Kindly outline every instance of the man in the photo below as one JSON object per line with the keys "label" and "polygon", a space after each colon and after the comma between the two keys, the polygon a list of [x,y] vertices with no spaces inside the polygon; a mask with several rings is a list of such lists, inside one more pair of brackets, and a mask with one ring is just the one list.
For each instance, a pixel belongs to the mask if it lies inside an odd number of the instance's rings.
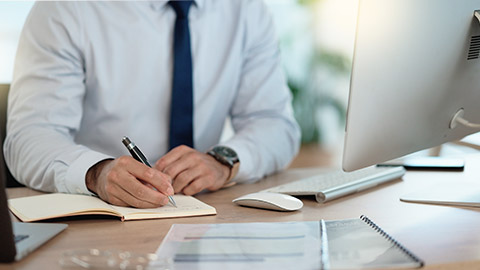
{"label": "man", "polygon": [[[36,189],[52,192],[95,194],[106,201],[118,205],[141,207],[156,207],[168,203],[167,196],[177,192],[192,195],[206,189],[217,190],[233,182],[251,182],[285,167],[297,153],[299,145],[299,129],[294,120],[290,103],[291,98],[282,72],[278,48],[272,21],[263,3],[258,0],[197,0],[189,1],[109,2],[41,2],[34,5],[24,27],[19,44],[14,72],[14,78],[9,96],[7,137],[4,146],[7,163],[16,180]],[[150,160],[156,161],[151,169],[131,157],[121,142],[122,136],[129,136]],[[235,135],[220,143],[221,135],[227,116],[231,119]]]}

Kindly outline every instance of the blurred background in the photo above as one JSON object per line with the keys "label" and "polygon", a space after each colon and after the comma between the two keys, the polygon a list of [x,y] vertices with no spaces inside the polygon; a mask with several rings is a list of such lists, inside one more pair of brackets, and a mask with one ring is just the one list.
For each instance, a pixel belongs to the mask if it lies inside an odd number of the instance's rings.
{"label": "blurred background", "polygon": [[33,4],[33,2],[29,1],[22,2],[18,1],[0,1],[0,68],[0,83],[10,83],[12,76],[14,59],[19,37],[25,20],[29,11]]}
{"label": "blurred background", "polygon": [[[350,75],[354,45],[358,0],[264,0],[269,7],[274,18],[281,48],[284,67],[293,96],[293,105],[296,118],[302,130],[302,154],[293,162],[292,167],[304,166],[322,166],[339,167],[341,163],[345,120],[348,98]],[[28,1],[0,1],[0,83],[11,83],[15,53],[20,33],[24,22],[34,2]],[[442,146],[442,153],[462,153],[476,150],[460,148],[456,147]],[[425,155],[440,151],[435,149],[420,152],[416,154]],[[474,135],[468,142],[476,143],[480,141]]]}
{"label": "blurred background", "polygon": [[341,163],[341,156],[343,144],[345,120],[349,89],[350,74],[354,45],[358,0],[265,0],[272,12],[279,37],[285,71],[287,76],[289,85],[293,95],[293,105],[296,118],[301,128],[302,134],[302,152],[305,154],[295,161],[291,166],[330,166],[339,167]]}

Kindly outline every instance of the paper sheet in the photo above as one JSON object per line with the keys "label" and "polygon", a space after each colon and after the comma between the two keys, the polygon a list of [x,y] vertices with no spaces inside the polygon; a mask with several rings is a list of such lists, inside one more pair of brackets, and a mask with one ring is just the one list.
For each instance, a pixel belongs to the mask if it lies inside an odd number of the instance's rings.
{"label": "paper sheet", "polygon": [[[264,269],[322,269],[327,262],[322,262],[321,249],[322,222],[313,221],[311,222],[260,223],[210,224],[174,224],[157,251],[158,258],[173,257],[175,269]],[[153,263],[152,268],[156,268]]]}

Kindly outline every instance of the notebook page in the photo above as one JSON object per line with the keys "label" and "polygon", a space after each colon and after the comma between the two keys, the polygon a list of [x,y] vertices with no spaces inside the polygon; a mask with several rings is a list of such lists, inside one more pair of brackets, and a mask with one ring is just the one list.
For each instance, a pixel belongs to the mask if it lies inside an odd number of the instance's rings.
{"label": "notebook page", "polygon": [[27,222],[59,217],[72,216],[82,214],[101,214],[116,215],[110,205],[96,197],[85,195],[57,193],[50,194],[46,194],[20,198],[10,199],[8,201],[9,207],[14,214],[23,221]]}
{"label": "notebook page", "polygon": [[216,214],[216,209],[191,196],[179,195],[173,195],[173,199],[176,201],[177,207],[172,206],[170,203],[164,206],[157,208],[149,208],[143,209],[127,207],[114,206],[112,205],[111,207],[124,216],[125,220],[145,219],[152,218],[157,218],[180,217],[188,216],[205,215]]}

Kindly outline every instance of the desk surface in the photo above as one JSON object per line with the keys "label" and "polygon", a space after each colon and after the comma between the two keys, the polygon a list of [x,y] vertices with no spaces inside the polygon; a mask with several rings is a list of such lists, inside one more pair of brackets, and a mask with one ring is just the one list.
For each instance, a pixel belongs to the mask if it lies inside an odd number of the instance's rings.
{"label": "desk surface", "polygon": [[[444,181],[458,182],[463,179],[478,181],[480,173],[480,156],[471,156],[466,161],[465,172],[429,172],[409,171],[402,179],[381,186],[323,204],[318,204],[313,197],[302,198],[305,205],[300,211],[286,213],[235,206],[231,201],[236,197],[317,173],[322,170],[317,168],[303,169],[291,169],[264,179],[254,184],[238,185],[228,189],[196,196],[199,199],[215,207],[219,214],[212,216],[121,222],[117,219],[100,217],[63,219],[55,222],[69,223],[69,228],[20,262],[8,265],[0,265],[0,269],[40,269],[61,269],[57,261],[65,250],[88,248],[117,249],[140,252],[155,252],[172,224],[177,223],[211,223],[256,222],[309,221],[323,219],[339,219],[352,218],[366,215],[415,254],[426,262],[426,269],[469,269],[480,266],[480,208],[452,207],[407,203],[398,200],[401,195]],[[7,190],[9,198],[35,195],[39,193],[26,188],[13,188]]]}

